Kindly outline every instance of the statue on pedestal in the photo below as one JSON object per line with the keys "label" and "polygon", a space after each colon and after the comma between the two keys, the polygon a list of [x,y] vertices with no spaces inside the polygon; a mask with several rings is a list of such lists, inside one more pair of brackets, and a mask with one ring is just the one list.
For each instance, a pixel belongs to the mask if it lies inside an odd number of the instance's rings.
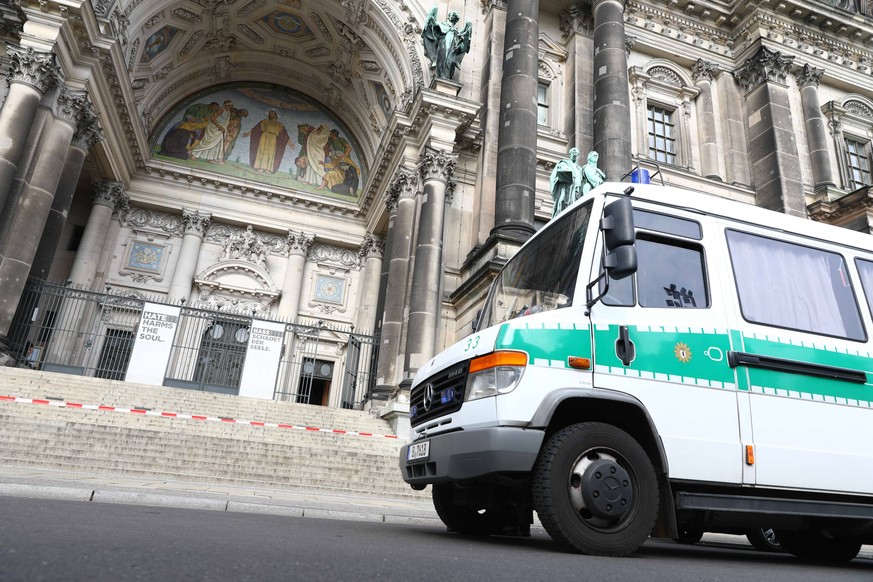
{"label": "statue on pedestal", "polygon": [[455,71],[459,67],[464,56],[470,49],[470,43],[472,32],[472,22],[468,21],[462,30],[455,28],[460,16],[454,11],[448,12],[448,22],[439,22],[436,16],[438,8],[434,7],[427,16],[422,33],[425,54],[430,61],[436,77],[451,80]]}
{"label": "statue on pedestal", "polygon": [[597,151],[591,151],[588,155],[586,164],[582,169],[582,195],[586,194],[592,189],[604,182],[605,178],[604,172],[597,167],[599,156]]}

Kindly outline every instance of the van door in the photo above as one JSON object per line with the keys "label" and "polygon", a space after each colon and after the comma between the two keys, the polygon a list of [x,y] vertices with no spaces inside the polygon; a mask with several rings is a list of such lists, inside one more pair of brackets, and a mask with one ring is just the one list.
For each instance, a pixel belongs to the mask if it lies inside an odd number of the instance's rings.
{"label": "van door", "polygon": [[755,451],[756,485],[864,493],[873,492],[873,410],[873,391],[868,379],[873,372],[865,328],[856,291],[859,286],[855,264],[844,249],[832,244],[750,226],[725,225],[724,237],[727,242],[735,281],[730,287],[737,293],[733,350],[727,354],[729,363],[738,371],[739,389],[749,397]]}
{"label": "van door", "polygon": [[621,391],[636,397],[651,416],[667,454],[670,478],[739,484],[744,479],[740,439],[741,418],[738,409],[735,374],[726,361],[731,342],[724,307],[724,256],[722,252],[710,252],[707,246],[717,233],[715,220],[702,215],[673,210],[666,211],[640,201],[634,201],[634,219],[637,229],[638,273],[619,281],[610,281],[606,295],[590,309],[594,343],[594,383],[597,388]]}

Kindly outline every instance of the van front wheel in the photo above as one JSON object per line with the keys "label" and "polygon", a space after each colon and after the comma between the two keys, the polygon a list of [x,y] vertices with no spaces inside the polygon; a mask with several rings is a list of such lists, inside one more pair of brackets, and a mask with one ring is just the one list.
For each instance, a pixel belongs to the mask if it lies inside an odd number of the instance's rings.
{"label": "van front wheel", "polygon": [[581,553],[608,556],[623,556],[631,554],[645,541],[652,530],[657,516],[659,497],[657,478],[651,461],[637,441],[623,430],[608,424],[590,422],[568,426],[554,434],[543,448],[534,467],[532,487],[534,507],[544,528],[555,541]]}

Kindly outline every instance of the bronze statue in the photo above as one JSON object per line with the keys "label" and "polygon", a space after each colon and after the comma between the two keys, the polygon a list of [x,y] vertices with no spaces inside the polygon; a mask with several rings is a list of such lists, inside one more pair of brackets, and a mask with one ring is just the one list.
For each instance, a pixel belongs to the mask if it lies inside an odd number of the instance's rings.
{"label": "bronze statue", "polygon": [[604,182],[605,178],[604,172],[597,167],[599,156],[597,151],[591,151],[588,155],[586,164],[582,169],[582,188],[581,194],[586,194],[592,189]]}
{"label": "bronze statue", "polygon": [[436,16],[438,8],[434,7],[428,14],[422,32],[422,36],[425,54],[430,61],[436,77],[451,80],[455,71],[459,67],[464,56],[470,49],[470,43],[472,31],[472,22],[468,21],[462,30],[455,28],[460,16],[454,11],[448,12],[448,22],[439,22]]}
{"label": "bronze statue", "polygon": [[577,163],[580,151],[574,147],[568,151],[569,159],[560,160],[556,165],[550,177],[550,190],[554,200],[553,217],[572,204],[581,194],[580,189],[582,182],[582,169]]}

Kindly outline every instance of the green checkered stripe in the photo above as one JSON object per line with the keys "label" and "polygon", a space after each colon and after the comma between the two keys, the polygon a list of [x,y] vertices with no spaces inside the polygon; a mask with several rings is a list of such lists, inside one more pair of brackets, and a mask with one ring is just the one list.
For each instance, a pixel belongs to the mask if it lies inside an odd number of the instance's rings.
{"label": "green checkered stripe", "polygon": [[844,381],[752,368],[748,369],[749,391],[756,393],[868,408],[873,408],[873,358],[870,352],[865,349],[840,348],[823,342],[806,342],[790,340],[776,335],[748,333],[740,334],[734,332],[740,339],[743,351],[787,359],[843,368],[865,372],[868,378],[867,384],[856,384]]}
{"label": "green checkered stripe", "polygon": [[532,366],[566,368],[569,356],[594,357],[596,373],[633,377],[669,383],[740,391],[868,408],[873,408],[873,383],[855,384],[844,381],[769,370],[741,367],[735,370],[728,365],[727,354],[731,349],[786,359],[863,371],[873,378],[873,355],[867,350],[840,349],[824,342],[802,343],[776,335],[764,335],[717,328],[656,326],[629,326],[630,337],[635,345],[635,357],[629,366],[624,366],[616,355],[615,343],[619,335],[619,325],[595,325],[592,334],[590,325],[579,323],[536,324],[513,322],[502,327],[496,341],[496,349],[512,349],[527,352]]}
{"label": "green checkered stripe", "polygon": [[727,364],[727,353],[730,349],[730,336],[727,329],[659,326],[629,326],[629,334],[635,348],[635,357],[629,366],[624,366],[616,355],[615,343],[619,335],[618,325],[597,325],[593,331],[597,348],[595,371],[599,373],[637,377],[649,380],[731,390],[737,389],[734,371]]}
{"label": "green checkered stripe", "polygon": [[495,349],[510,349],[523,351],[528,354],[530,365],[543,367],[568,368],[568,360],[569,356],[592,357],[590,326],[586,323],[550,323],[544,324],[516,323],[502,325],[495,344]]}

